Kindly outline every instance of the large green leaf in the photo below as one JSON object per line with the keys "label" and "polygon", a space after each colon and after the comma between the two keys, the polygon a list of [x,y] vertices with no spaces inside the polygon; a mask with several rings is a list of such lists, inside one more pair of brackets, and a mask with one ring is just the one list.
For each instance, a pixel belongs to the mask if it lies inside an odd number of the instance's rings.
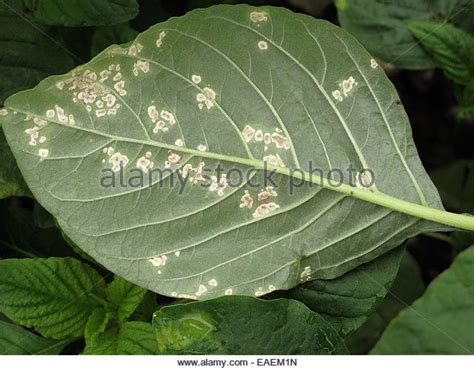
{"label": "large green leaf", "polygon": [[[6,136],[30,188],[40,203],[54,216],[69,237],[103,266],[132,282],[164,295],[185,298],[210,298],[226,294],[261,295],[277,289],[287,289],[316,278],[334,278],[389,251],[411,236],[437,225],[392,211],[400,199],[442,209],[437,192],[420,163],[410,132],[410,125],[393,86],[372,58],[349,34],[334,25],[278,8],[255,8],[247,6],[217,6],[173,18],[139,35],[129,47],[112,46],[91,61],[67,75],[47,78],[34,89],[15,95],[6,102],[11,112],[4,116]],[[341,187],[316,186],[308,173],[314,169],[346,171],[350,165],[359,171],[368,167],[374,172],[375,186],[358,188],[352,175],[346,175]],[[274,189],[264,189],[265,167],[273,170]],[[138,168],[148,171],[143,186],[136,186]],[[37,132],[44,142],[30,146],[31,136]],[[437,212],[446,220],[445,212],[420,207],[427,216]],[[176,172],[159,177],[156,171],[169,167]],[[105,176],[117,183],[112,187],[100,186]],[[213,188],[199,176],[215,175]],[[298,180],[299,172],[291,173],[290,169],[303,169],[306,182]],[[403,211],[409,213],[413,203],[403,203]],[[237,170],[248,180],[236,185],[240,177]],[[219,175],[232,169],[228,179]],[[291,191],[291,180],[300,186]],[[134,178],[134,184],[119,185]],[[192,174],[183,180],[183,171]]]}
{"label": "large green leaf", "polygon": [[470,81],[474,79],[474,37],[458,28],[448,24],[440,24],[436,22],[411,22],[408,28],[418,41],[432,57],[435,64],[444,71],[447,76],[455,82],[461,85],[467,85]]}
{"label": "large green leaf", "polygon": [[158,348],[161,354],[221,354],[244,355],[256,354],[261,355],[345,354],[347,350],[342,339],[325,319],[310,310],[298,301],[283,299],[267,301],[249,297],[222,297],[209,301],[165,306],[155,314],[153,322],[157,335]]}
{"label": "large green leaf", "polygon": [[89,355],[150,355],[157,354],[158,350],[154,331],[151,324],[143,322],[127,322],[118,327],[112,328],[99,335],[92,344],[88,344],[84,350],[84,354]]}
{"label": "large green leaf", "polygon": [[0,320],[0,355],[55,355],[60,353],[66,344],[68,344],[69,340],[58,341],[41,337],[32,333],[17,325],[5,322]]}
{"label": "large green leaf", "polygon": [[82,336],[87,321],[92,311],[100,305],[93,295],[100,296],[105,288],[102,278],[90,267],[72,258],[49,258],[47,259],[8,259],[0,261],[0,311],[12,320],[28,327],[32,327],[44,336],[58,339]]}
{"label": "large green leaf", "polygon": [[352,354],[366,354],[371,350],[382,334],[392,319],[396,317],[400,312],[423,294],[425,288],[418,265],[415,260],[409,253],[404,253],[399,272],[389,292],[373,314],[369,318],[360,328],[345,339],[346,344]]}
{"label": "large green leaf", "polygon": [[430,56],[408,30],[409,21],[426,20],[436,20],[443,22],[449,20],[463,25],[466,15],[472,7],[471,0],[421,0],[417,1],[403,0],[336,0],[339,20],[342,26],[358,38],[361,43],[375,56],[400,68],[413,69],[420,69],[429,68],[434,66]]}
{"label": "large green leaf", "polygon": [[371,353],[378,354],[474,354],[474,338],[473,334],[474,328],[474,245],[458,256],[451,267],[432,282],[423,296],[411,306],[402,311],[398,317],[393,320]]}
{"label": "large green leaf", "polygon": [[84,26],[92,26],[116,24],[127,21],[135,17],[138,12],[138,4],[136,0],[33,0],[23,0],[23,2],[28,9],[32,11],[34,18],[43,23],[50,25],[62,25],[71,27]]}
{"label": "large green leaf", "polygon": [[342,336],[346,336],[361,326],[384,298],[393,282],[399,269],[400,261],[405,249],[401,247],[355,269],[336,279],[330,280],[315,280],[301,285],[289,291],[288,296],[304,303],[307,307],[320,314],[334,326]]}
{"label": "large green leaf", "polygon": [[63,73],[74,66],[73,60],[65,48],[60,45],[52,31],[47,27],[35,24],[30,18],[22,13],[21,0],[8,0],[0,2],[0,21],[2,34],[0,41],[0,73],[2,77],[0,87],[0,107],[8,96],[15,92],[32,87],[45,77],[52,74]]}

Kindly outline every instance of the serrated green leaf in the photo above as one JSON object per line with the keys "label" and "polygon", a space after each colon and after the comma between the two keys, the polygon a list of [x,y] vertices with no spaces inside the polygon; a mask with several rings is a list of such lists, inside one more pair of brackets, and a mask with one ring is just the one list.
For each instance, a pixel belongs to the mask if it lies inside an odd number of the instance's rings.
{"label": "serrated green leaf", "polygon": [[467,85],[474,77],[474,37],[467,33],[449,24],[441,24],[437,22],[411,22],[408,29],[431,56],[435,64],[444,71],[448,78],[461,85]]}
{"label": "serrated green leaf", "polygon": [[128,23],[125,23],[117,25],[97,28],[94,33],[92,38],[91,53],[92,56],[95,56],[107,47],[113,44],[122,44],[127,43],[131,41],[137,36],[138,32],[130,27]]}
{"label": "serrated green leaf", "polygon": [[91,315],[87,321],[84,331],[84,336],[87,346],[92,346],[96,345],[96,341],[99,336],[105,332],[109,323],[115,315],[115,313],[106,311],[103,307],[98,307],[92,311]]}
{"label": "serrated green leaf", "polygon": [[141,302],[146,294],[146,290],[135,285],[118,276],[115,276],[113,281],[107,286],[107,300],[117,309],[117,317],[119,321],[126,320],[135,310]]}
{"label": "serrated green leaf", "polygon": [[55,258],[41,259],[8,259],[0,261],[0,311],[12,320],[28,327],[32,327],[46,337],[58,339],[82,336],[87,320],[94,309],[101,305],[91,295],[102,295],[105,288],[103,280],[98,273],[87,265],[72,258]]}
{"label": "serrated green leaf", "polygon": [[338,9],[338,16],[341,26],[351,33],[375,56],[386,62],[405,69],[426,69],[434,66],[430,56],[408,30],[408,25],[411,21],[428,20],[437,20],[441,22],[449,20],[458,23],[464,24],[465,16],[470,9],[467,5],[471,0],[450,0],[428,1],[394,0],[336,0],[336,5]]}
{"label": "serrated green leaf", "polygon": [[[257,8],[246,6],[218,6],[195,11],[155,26],[140,35],[128,48],[113,46],[66,76],[51,76],[34,89],[16,95],[7,101],[8,108],[21,113],[3,116],[7,138],[22,171],[36,198],[56,219],[70,238],[107,269],[138,285],[171,297],[203,299],[230,294],[259,296],[278,289],[288,289],[311,279],[336,277],[387,252],[420,231],[438,229],[438,225],[393,211],[400,202],[408,215],[415,202],[435,208],[421,207],[425,218],[437,213],[447,220],[436,190],[422,167],[411,136],[409,122],[390,81],[356,40],[336,26],[279,8]],[[311,168],[345,170],[351,167],[372,169],[376,185],[370,190],[356,188],[352,172],[340,187],[317,186],[318,178],[303,183],[291,192],[292,169],[303,169],[308,180]],[[144,181],[143,186],[122,185],[140,168],[152,168],[164,171],[168,165],[176,172]],[[31,146],[27,129],[40,132],[47,142],[39,146]],[[274,171],[274,189],[262,190],[267,166]],[[213,188],[202,186],[200,170],[216,177]],[[183,188],[176,183],[179,169],[192,172]],[[227,186],[224,177],[216,184],[219,165],[235,186]],[[117,183],[115,187],[100,186],[105,172]],[[251,127],[257,129],[257,139],[242,139]],[[252,182],[236,185],[239,171]],[[273,137],[266,150],[258,135]],[[116,171],[127,160],[122,179]],[[471,217],[462,219],[472,227]],[[254,203],[246,202],[245,191]]]}
{"label": "serrated green leaf", "polygon": [[17,166],[16,162],[6,141],[3,131],[0,126],[0,157],[1,161],[0,166],[0,199],[6,198],[12,196],[32,196]]}
{"label": "serrated green leaf", "polygon": [[297,301],[285,299],[267,301],[249,297],[223,297],[208,301],[166,306],[156,313],[153,322],[156,333],[160,354],[220,354],[243,355],[283,355],[324,354],[345,354],[347,350],[342,340],[330,324],[319,315],[311,311],[303,304]]}
{"label": "serrated green leaf", "polygon": [[62,0],[23,0],[24,5],[32,12],[34,18],[45,24],[73,27],[86,26],[93,26],[108,25],[120,23],[127,21],[135,17],[138,13],[138,4],[136,0],[70,0],[66,1]]}
{"label": "serrated green leaf", "polygon": [[362,355],[367,353],[371,350],[382,334],[392,319],[396,317],[401,310],[409,306],[412,302],[423,294],[425,287],[421,277],[421,273],[415,259],[408,253],[404,253],[398,274],[389,292],[385,297],[383,302],[378,306],[376,310],[360,328],[345,339],[346,344],[352,354]]}
{"label": "serrated green leaf", "polygon": [[315,280],[301,285],[288,292],[288,297],[302,302],[310,309],[320,314],[329,321],[343,338],[360,327],[385,297],[398,272],[402,255],[405,250],[404,246],[396,249],[333,280]]}
{"label": "serrated green leaf", "polygon": [[390,324],[380,340],[370,354],[439,354],[461,354],[466,355],[474,353],[474,338],[472,334],[474,330],[474,276],[473,272],[474,266],[474,245],[457,257],[450,268],[444,272],[431,283],[423,296],[412,305],[401,312]]}
{"label": "serrated green leaf", "polygon": [[26,89],[35,85],[42,79],[52,74],[63,73],[74,66],[73,60],[66,50],[54,38],[52,32],[49,28],[36,24],[26,15],[22,14],[21,1],[7,0],[0,2],[0,19],[2,34],[0,41],[0,73],[2,80],[0,87],[0,107],[8,96],[18,91]]}
{"label": "serrated green leaf", "polygon": [[69,340],[58,341],[41,337],[32,333],[17,325],[5,322],[0,320],[0,355],[58,355],[69,342]]}
{"label": "serrated green leaf", "polygon": [[83,354],[88,355],[152,355],[157,354],[157,346],[154,331],[151,324],[143,322],[127,322],[122,324],[119,328],[114,328],[110,329],[98,337],[93,345],[87,345]]}

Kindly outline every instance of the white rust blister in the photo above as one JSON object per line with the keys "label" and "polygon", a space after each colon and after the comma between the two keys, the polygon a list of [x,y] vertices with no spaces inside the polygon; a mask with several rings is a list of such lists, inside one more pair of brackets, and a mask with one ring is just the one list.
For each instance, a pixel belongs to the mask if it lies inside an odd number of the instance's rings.
{"label": "white rust blister", "polygon": [[254,11],[250,13],[250,20],[254,23],[267,22],[268,18],[268,14],[266,12]]}
{"label": "white rust blister", "polygon": [[163,255],[164,256],[160,256],[154,257],[148,260],[151,264],[155,267],[165,266],[167,261],[167,256]]}
{"label": "white rust blister", "polygon": [[246,208],[251,209],[253,205],[254,201],[248,190],[246,190],[245,189],[244,194],[240,199],[240,208]]}
{"label": "white rust blister", "polygon": [[256,209],[253,214],[252,213],[253,218],[257,218],[268,215],[270,213],[280,208],[280,206],[274,202],[270,202],[268,203],[264,203],[259,205]]}

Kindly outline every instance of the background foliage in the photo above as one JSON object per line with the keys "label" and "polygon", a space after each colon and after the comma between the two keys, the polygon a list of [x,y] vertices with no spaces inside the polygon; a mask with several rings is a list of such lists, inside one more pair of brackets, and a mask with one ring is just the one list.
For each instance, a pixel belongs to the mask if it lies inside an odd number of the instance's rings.
{"label": "background foliage", "polygon": [[[458,232],[418,236],[396,250],[337,279],[312,281],[287,292],[276,292],[263,299],[234,297],[201,303],[177,301],[148,292],[108,272],[82,252],[61,233],[54,220],[32,197],[0,132],[0,315],[0,354],[148,354],[171,353],[346,353],[473,353],[472,329],[464,323],[472,322],[473,290],[473,234]],[[354,35],[378,60],[395,85],[410,119],[418,152],[450,211],[474,213],[474,168],[473,164],[474,114],[474,7],[472,1],[419,1],[377,1],[369,6],[362,0],[322,1],[298,0],[246,1],[251,4],[282,6],[339,24]],[[245,1],[184,0],[175,2],[154,0],[73,0],[63,7],[61,1],[37,0],[0,0],[0,107],[10,94],[33,86],[46,76],[62,73],[85,62],[112,43],[126,43],[153,24],[196,8],[222,3],[240,3]],[[232,307],[248,314],[247,324],[258,318],[262,338],[279,326],[289,338],[286,346],[272,341],[252,342],[230,324],[236,312]],[[324,345],[323,337],[331,339],[332,346]]]}

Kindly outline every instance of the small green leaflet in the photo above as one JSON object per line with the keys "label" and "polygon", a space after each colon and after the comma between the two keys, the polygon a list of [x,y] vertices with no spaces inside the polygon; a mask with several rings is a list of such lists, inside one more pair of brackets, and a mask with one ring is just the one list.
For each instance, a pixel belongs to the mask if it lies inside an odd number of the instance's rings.
{"label": "small green leaflet", "polygon": [[112,304],[117,310],[117,319],[120,321],[126,320],[135,310],[141,302],[146,294],[146,290],[132,284],[118,276],[115,276],[113,281],[107,286],[107,296],[108,302]]}
{"label": "small green leaflet", "polygon": [[390,324],[380,340],[370,354],[401,355],[428,355],[433,354],[470,355],[474,353],[473,319],[474,305],[474,245],[469,249],[459,254],[449,269],[444,272],[431,283],[422,297],[409,307],[402,311]]}
{"label": "small green leaflet", "polygon": [[115,24],[127,21],[135,17],[138,13],[138,4],[136,0],[33,0],[23,0],[24,5],[32,12],[34,18],[40,22],[50,25],[66,26],[71,27],[95,26]]}
{"label": "small green leaflet", "polygon": [[159,354],[189,355],[210,354],[259,355],[348,354],[342,339],[328,322],[318,314],[311,311],[301,302],[285,299],[267,301],[249,297],[222,297],[209,301],[165,306],[155,314],[153,325],[156,331]]}
{"label": "small green leaflet", "polygon": [[83,353],[87,355],[151,355],[158,354],[157,344],[154,331],[151,324],[143,322],[135,322],[131,321],[123,324],[118,327],[114,327],[99,335],[93,343],[87,345]]}
{"label": "small green leaflet", "polygon": [[440,24],[436,22],[413,22],[409,24],[409,30],[431,56],[435,64],[444,71],[448,78],[461,85],[466,85],[474,80],[474,37],[458,28],[448,24]]}
{"label": "small green leaflet", "polygon": [[[195,10],[182,17],[170,19],[143,32],[127,47],[111,46],[88,63],[66,75],[47,78],[35,88],[8,98],[4,125],[8,141],[29,186],[36,198],[55,218],[72,241],[110,271],[142,287],[171,297],[203,299],[232,294],[260,296],[275,290],[288,289],[308,280],[334,278],[379,256],[421,231],[438,229],[438,225],[376,205],[372,198],[385,195],[442,210],[440,198],[421,164],[412,139],[409,122],[393,86],[372,57],[345,31],[328,23],[278,8],[238,5]],[[345,195],[306,181],[290,192],[289,169],[346,170],[350,165],[358,171],[368,167],[374,172],[375,186],[367,191],[348,185],[356,175],[346,176]],[[135,176],[131,169],[148,174],[169,168],[175,172],[144,180],[143,187],[126,182]],[[272,178],[276,186],[264,185],[264,168],[269,163],[277,172]],[[177,173],[189,175],[183,187],[171,183]],[[105,172],[114,174],[107,179],[116,187],[100,186]],[[124,165],[124,186],[120,186],[120,165]],[[205,188],[204,170],[213,177]],[[228,178],[217,173],[219,165]],[[239,182],[238,170],[246,180]],[[348,196],[356,194],[367,202]]]}
{"label": "small green leaflet", "polygon": [[25,326],[32,327],[45,337],[59,339],[82,336],[87,321],[92,311],[101,304],[92,296],[100,296],[104,294],[105,285],[99,274],[87,265],[72,258],[53,258],[44,259],[9,259],[0,261],[0,311],[12,320]]}

